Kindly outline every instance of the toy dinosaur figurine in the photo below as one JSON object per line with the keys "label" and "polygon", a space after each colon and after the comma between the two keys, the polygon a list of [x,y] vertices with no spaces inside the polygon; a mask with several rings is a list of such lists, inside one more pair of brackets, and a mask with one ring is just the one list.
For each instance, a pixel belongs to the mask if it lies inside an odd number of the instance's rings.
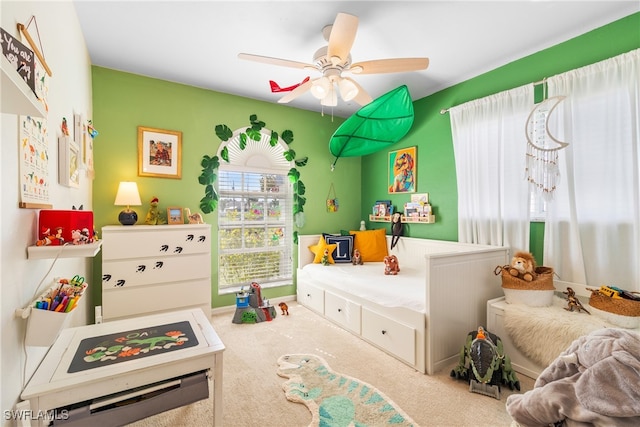
{"label": "toy dinosaur figurine", "polygon": [[566,300],[567,298],[568,305],[565,310],[573,312],[575,308],[579,313],[582,309],[585,312],[590,315],[590,312],[586,309],[585,309],[576,295],[574,290],[570,287],[567,287],[567,291],[562,292],[567,295]]}
{"label": "toy dinosaur figurine", "polygon": [[520,384],[515,372],[512,368],[510,358],[504,354],[502,341],[499,337],[480,326],[476,331],[469,332],[466,342],[460,353],[459,364],[451,371],[450,376],[455,378],[467,380],[470,385],[469,391],[494,397],[500,399],[501,384],[508,385],[511,390],[515,389],[520,390]]}

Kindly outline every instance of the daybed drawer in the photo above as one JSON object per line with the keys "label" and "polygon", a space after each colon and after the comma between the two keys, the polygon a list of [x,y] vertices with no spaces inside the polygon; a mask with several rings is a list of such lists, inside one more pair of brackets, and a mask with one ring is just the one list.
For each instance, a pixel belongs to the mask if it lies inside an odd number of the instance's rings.
{"label": "daybed drawer", "polygon": [[360,334],[361,326],[361,305],[349,300],[329,292],[325,292],[325,306],[324,313],[326,317],[353,332]]}
{"label": "daybed drawer", "polygon": [[297,301],[307,307],[321,314],[324,314],[324,290],[312,285],[305,283],[299,281],[297,285]]}
{"label": "daybed drawer", "polygon": [[385,316],[369,310],[365,306],[362,309],[362,337],[414,366],[416,362],[416,336],[415,329],[391,319]]}

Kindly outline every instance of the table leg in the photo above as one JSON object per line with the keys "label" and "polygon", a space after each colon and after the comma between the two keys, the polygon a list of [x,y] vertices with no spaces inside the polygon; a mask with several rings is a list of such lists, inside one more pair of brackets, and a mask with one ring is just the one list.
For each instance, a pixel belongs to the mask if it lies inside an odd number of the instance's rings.
{"label": "table leg", "polygon": [[213,391],[214,395],[212,400],[213,402],[213,408],[214,426],[219,427],[223,425],[223,403],[222,398],[223,394],[223,356],[222,351],[214,355],[215,359],[214,374],[213,372],[214,389]]}

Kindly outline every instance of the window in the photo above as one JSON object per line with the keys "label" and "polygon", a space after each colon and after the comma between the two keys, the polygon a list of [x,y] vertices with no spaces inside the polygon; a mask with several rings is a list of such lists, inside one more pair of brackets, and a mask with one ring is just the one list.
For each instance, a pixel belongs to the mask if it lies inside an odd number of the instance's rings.
{"label": "window", "polygon": [[287,175],[291,165],[283,156],[287,146],[282,140],[273,148],[269,143],[270,131],[262,130],[263,137],[261,141],[248,141],[245,148],[241,151],[239,138],[235,135],[227,145],[229,153],[229,163],[221,161],[217,182],[219,198],[218,209],[218,248],[219,262],[218,275],[219,293],[234,292],[254,281],[259,283],[263,287],[269,287],[292,283],[293,253],[292,187]]}

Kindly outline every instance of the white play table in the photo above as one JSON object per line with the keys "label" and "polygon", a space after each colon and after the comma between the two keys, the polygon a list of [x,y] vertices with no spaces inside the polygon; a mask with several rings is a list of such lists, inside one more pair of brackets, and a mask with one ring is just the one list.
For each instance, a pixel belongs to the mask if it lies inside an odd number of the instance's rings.
{"label": "white play table", "polygon": [[[202,310],[197,308],[65,329],[59,335],[22,393],[21,398],[30,402],[30,411],[35,416],[36,425],[43,426],[49,423],[42,414],[49,410],[58,418],[53,425],[120,425],[140,419],[171,408],[191,403],[185,396],[192,395],[192,401],[202,399],[203,386],[208,396],[208,379],[213,380],[213,426],[222,426],[222,385],[224,345]],[[178,331],[191,330],[186,336],[174,333],[176,326]],[[157,341],[168,334],[171,339]],[[146,351],[130,351],[131,348],[143,349]],[[113,355],[108,355],[108,349],[114,350]]]}

